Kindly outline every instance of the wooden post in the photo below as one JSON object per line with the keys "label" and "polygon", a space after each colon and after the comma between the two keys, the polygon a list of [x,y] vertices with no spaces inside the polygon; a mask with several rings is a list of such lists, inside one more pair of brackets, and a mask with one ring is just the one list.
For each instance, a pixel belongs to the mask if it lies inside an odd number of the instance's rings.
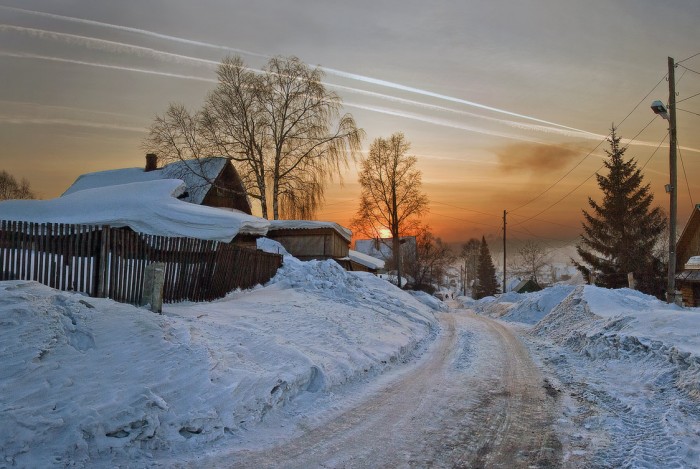
{"label": "wooden post", "polygon": [[669,231],[669,247],[668,276],[667,299],[668,303],[675,303],[675,298],[676,242],[677,204],[677,176],[676,153],[677,140],[676,125],[676,104],[675,81],[675,66],[673,58],[668,57],[669,87],[669,128],[670,140],[669,163],[670,176],[669,193],[670,198]]}
{"label": "wooden post", "polygon": [[634,290],[636,289],[636,285],[637,283],[635,278],[634,277],[634,273],[632,272],[630,272],[627,274],[628,278],[628,284],[629,288]]}
{"label": "wooden post", "polygon": [[148,265],[145,270],[143,292],[141,302],[142,306],[150,305],[149,309],[153,312],[161,314],[162,313],[163,293],[165,274],[165,263],[156,262]]}

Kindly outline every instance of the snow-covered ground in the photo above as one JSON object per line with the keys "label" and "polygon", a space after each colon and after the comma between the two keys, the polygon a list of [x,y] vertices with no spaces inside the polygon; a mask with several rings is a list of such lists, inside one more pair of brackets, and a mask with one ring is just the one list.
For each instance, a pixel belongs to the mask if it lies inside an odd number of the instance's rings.
{"label": "snow-covered ground", "polygon": [[[448,305],[426,294],[411,295],[370,274],[346,272],[332,261],[302,263],[286,254],[284,267],[268,285],[232,293],[220,302],[166,305],[163,316],[108,300],[57,291],[33,282],[0,282],[0,467],[171,467],[204,454],[216,455],[239,443],[253,448],[266,446],[258,438],[275,439],[322,418],[317,412],[339,412],[347,403],[349,394],[362,397],[381,372],[385,377],[403,368],[395,366],[421,353],[438,333],[434,310],[446,311]],[[631,290],[609,290],[586,286],[558,285],[530,295],[510,293],[477,301],[461,298],[466,307],[507,322],[519,332],[546,376],[545,387],[560,413],[556,426],[557,438],[562,442],[564,467],[700,467],[700,309],[678,308]],[[473,352],[468,357],[488,355],[487,348],[475,351],[468,332],[460,333],[460,347]],[[284,253],[278,244],[264,239],[259,248]],[[466,313],[451,309],[446,315]]]}
{"label": "snow-covered ground", "polygon": [[34,282],[12,281],[0,284],[0,467],[110,467],[114,466],[145,467],[164,460],[177,461],[238,436],[264,420],[276,419],[275,412],[291,401],[323,394],[325,402],[332,401],[333,391],[371,377],[418,352],[435,336],[436,320],[430,308],[381,279],[366,273],[347,273],[333,261],[302,263],[288,256],[278,275],[267,286],[232,293],[225,299],[211,303],[165,305],[163,315],[106,300],[53,290]]}
{"label": "snow-covered ground", "polygon": [[545,372],[549,374],[552,392],[561,398],[563,414],[557,424],[557,431],[563,444],[565,465],[572,467],[611,467],[700,468],[700,308],[681,308],[629,289],[611,290],[589,286],[574,287],[561,285],[530,294],[509,293],[498,298],[486,298],[479,301],[466,301],[467,305],[482,313],[516,323],[534,356],[538,357]]}

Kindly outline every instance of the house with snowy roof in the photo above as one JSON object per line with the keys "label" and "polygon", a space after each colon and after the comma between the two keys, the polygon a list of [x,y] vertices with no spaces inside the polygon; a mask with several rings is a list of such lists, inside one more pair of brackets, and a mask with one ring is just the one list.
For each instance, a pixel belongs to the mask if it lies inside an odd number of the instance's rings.
{"label": "house with snowy roof", "polygon": [[[54,216],[37,206],[31,210],[42,212],[42,221],[49,222],[53,221],[66,223],[105,224],[116,227],[123,226],[142,233],[169,236],[180,236],[231,242],[234,238],[236,244],[254,249],[256,238],[266,235],[268,221],[251,215],[251,209],[242,180],[229,159],[221,157],[214,157],[177,161],[158,167],[157,154],[147,154],[145,167],[116,169],[83,174],[58,198],[44,205],[54,207]],[[75,208],[88,205],[92,208],[80,210]]]}
{"label": "house with snowy roof", "polygon": [[157,155],[151,153],[146,155],[146,163],[144,168],[127,168],[89,173],[79,176],[73,184],[64,192],[63,196],[87,189],[92,189],[130,183],[151,181],[165,179],[179,179],[185,183],[184,191],[177,197],[186,202],[213,207],[234,209],[250,215],[251,207],[241,178],[229,159],[222,157],[211,157],[171,162],[159,168]]}
{"label": "house with snowy roof", "polygon": [[683,299],[683,303],[688,306],[700,306],[700,204],[697,204],[694,208],[688,221],[676,245],[676,288],[681,291]]}

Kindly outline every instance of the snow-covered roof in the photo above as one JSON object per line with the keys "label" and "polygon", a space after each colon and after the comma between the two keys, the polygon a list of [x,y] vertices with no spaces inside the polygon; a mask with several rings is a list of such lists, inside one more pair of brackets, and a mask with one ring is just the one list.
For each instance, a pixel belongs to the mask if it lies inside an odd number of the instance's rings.
{"label": "snow-covered roof", "polygon": [[693,256],[687,261],[685,265],[685,269],[698,270],[700,270],[700,256]]}
{"label": "snow-covered roof", "polygon": [[[374,239],[359,239],[355,241],[355,250],[364,254],[377,258],[387,260],[393,257],[392,238],[376,238]],[[415,237],[411,236],[401,236],[402,244],[402,250],[404,254],[408,251],[415,251]]]}
{"label": "snow-covered roof", "polygon": [[354,250],[349,250],[348,257],[351,260],[367,267],[374,269],[383,269],[385,265],[385,261],[365,254]]}
{"label": "snow-covered roof", "polygon": [[334,230],[350,243],[352,236],[352,231],[334,222],[302,220],[270,220],[270,226],[268,231],[283,230],[289,229],[292,230],[306,229],[310,230],[313,229],[330,228]]}
{"label": "snow-covered roof", "polygon": [[222,157],[212,157],[196,160],[178,161],[168,164],[162,168],[147,172],[142,168],[128,168],[95,172],[81,175],[62,195],[65,196],[79,191],[130,183],[150,181],[164,179],[179,179],[185,182],[187,195],[181,200],[200,205],[211,188],[212,183],[218,176],[227,164],[228,160]]}
{"label": "snow-covered roof", "polygon": [[44,223],[65,223],[72,224],[109,225],[115,227],[129,227],[136,232],[175,237],[188,237],[229,242],[238,234],[264,235],[267,231],[268,221],[236,210],[216,208],[185,202],[176,198],[186,189],[183,181],[175,179],[160,179],[79,190],[52,200],[15,200],[0,202],[0,219]]}

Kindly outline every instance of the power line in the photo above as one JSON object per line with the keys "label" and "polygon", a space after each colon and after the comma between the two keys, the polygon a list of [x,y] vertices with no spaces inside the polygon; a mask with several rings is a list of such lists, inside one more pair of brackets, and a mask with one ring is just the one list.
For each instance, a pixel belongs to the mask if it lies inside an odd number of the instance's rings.
{"label": "power line", "polygon": [[678,65],[684,69],[686,70],[684,71],[689,71],[696,74],[700,75],[700,72],[697,71],[689,68],[685,66],[678,64],[676,65]]}
{"label": "power line", "polygon": [[458,209],[475,213],[487,216],[497,217],[500,218],[500,216],[498,215],[490,214],[488,213],[462,207],[441,202],[433,201],[431,199],[430,203],[432,203],[446,206]]}
{"label": "power line", "polygon": [[[527,218],[526,219],[515,224],[515,226],[518,226],[529,221],[534,219],[543,213],[549,210],[560,203],[586,183],[590,179],[596,174],[605,166],[605,161],[594,173],[589,176],[581,183],[562,197],[546,208],[535,215]],[[655,116],[631,139],[629,141],[626,146],[622,147],[625,149],[643,132],[648,128],[651,123],[656,119],[657,115],[653,115]]]}
{"label": "power line", "polygon": [[643,170],[651,160],[656,153],[664,142],[668,136],[668,133],[666,133],[663,138],[659,144],[644,164],[639,170]]}
{"label": "power line", "polygon": [[696,94],[690,96],[686,98],[679,100],[676,101],[676,105],[677,104],[681,102],[686,101],[695,97],[699,96],[700,94],[700,93],[696,93]]}
{"label": "power line", "polygon": [[689,196],[691,204],[691,207],[695,207],[694,206],[692,195],[690,188],[688,179],[684,163],[682,155],[680,148],[680,145],[678,145],[678,153],[680,158],[683,171]]}
{"label": "power line", "polygon": [[697,53],[675,63],[677,64],[677,65],[681,63],[691,59],[699,55],[700,55],[700,52]]}
{"label": "power line", "polygon": [[[598,149],[603,142],[605,142],[610,134],[608,134],[589,152],[568,171],[564,175],[542,192],[532,199],[516,208],[510,211],[511,213],[521,209],[537,200],[548,192],[557,185],[586,160],[592,153]],[[622,120],[618,125],[618,127],[623,124],[640,105],[647,100],[647,99],[666,78],[668,74],[667,72],[654,86],[634,107]]]}
{"label": "power line", "polygon": [[699,116],[700,116],[700,113],[695,112],[679,108],[675,108],[678,110],[682,111]]}
{"label": "power line", "polygon": [[[578,228],[573,226],[551,221],[549,220],[535,218],[534,220],[559,226],[567,228]],[[509,212],[508,214],[516,217],[527,218],[527,217],[523,215],[513,214]]]}

